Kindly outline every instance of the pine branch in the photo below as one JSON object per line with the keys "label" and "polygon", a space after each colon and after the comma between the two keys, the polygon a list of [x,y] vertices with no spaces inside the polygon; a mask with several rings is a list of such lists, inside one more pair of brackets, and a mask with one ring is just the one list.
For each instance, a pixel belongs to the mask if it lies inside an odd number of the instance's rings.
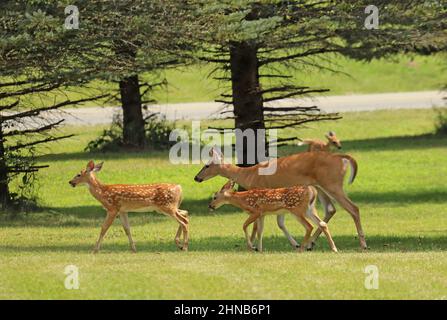
{"label": "pine branch", "polygon": [[217,99],[213,101],[216,101],[214,102],[226,104],[230,105],[234,103],[231,101]]}
{"label": "pine branch", "polygon": [[15,130],[9,131],[3,134],[4,137],[6,137],[18,135],[23,135],[37,133],[41,133],[49,130],[52,129],[60,124],[65,121],[65,119],[61,119],[61,120],[49,124],[42,127],[35,128],[31,129],[19,130]]}
{"label": "pine branch", "polygon": [[301,107],[297,106],[299,107],[264,107],[263,110],[269,112],[279,112],[284,111],[282,112],[297,111],[304,111],[302,112],[311,111],[319,111],[319,110],[318,106]]}
{"label": "pine branch", "polygon": [[[19,104],[20,100],[21,99],[17,99],[16,101],[11,104],[3,106],[0,106],[0,111],[9,110],[15,107]],[[0,117],[1,119],[1,115]]]}
{"label": "pine branch", "polygon": [[44,83],[32,87],[30,88],[23,89],[19,91],[11,92],[6,92],[0,93],[0,99],[9,98],[17,96],[21,96],[34,93],[43,92],[48,92],[53,90],[59,87],[61,85],[57,83],[49,85],[50,84]]}
{"label": "pine branch", "polygon": [[264,102],[269,102],[277,100],[280,100],[292,97],[299,95],[302,95],[312,93],[321,93],[331,91],[328,89],[314,89],[310,90],[306,90],[302,91],[302,90],[297,91],[288,93],[283,95],[267,98],[264,99]]}
{"label": "pine branch", "polygon": [[74,136],[74,134],[72,134],[68,135],[55,137],[49,137],[45,139],[35,141],[28,143],[19,144],[12,146],[6,148],[6,151],[9,152],[14,151],[44,143],[52,142],[64,139],[69,138]]}
{"label": "pine branch", "polygon": [[74,100],[67,100],[63,102],[56,104],[52,106],[34,109],[29,110],[22,112],[2,117],[2,121],[6,121],[27,117],[36,116],[43,112],[59,109],[60,108],[69,105],[76,105],[85,102],[93,101],[101,99],[109,96],[109,94],[103,94],[105,95],[101,95],[89,98]]}
{"label": "pine branch", "polygon": [[264,60],[259,61],[259,65],[261,66],[273,63],[283,62],[308,56],[319,54],[335,52],[339,52],[341,50],[337,49],[333,49],[322,48],[318,49],[311,49],[302,53],[292,54],[285,56],[273,58],[269,58]]}

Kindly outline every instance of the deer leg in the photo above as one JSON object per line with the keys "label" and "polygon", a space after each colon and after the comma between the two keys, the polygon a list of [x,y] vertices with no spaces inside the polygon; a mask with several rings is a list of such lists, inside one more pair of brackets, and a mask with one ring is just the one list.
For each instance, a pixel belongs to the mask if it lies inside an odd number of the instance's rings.
{"label": "deer leg", "polygon": [[283,214],[279,214],[281,215],[277,215],[277,221],[278,227],[282,230],[284,234],[287,238],[292,247],[295,249],[295,248],[299,248],[300,246],[296,241],[290,234],[285,226],[284,220],[285,222],[285,215]]}
{"label": "deer leg", "polygon": [[322,229],[325,234],[329,244],[332,251],[337,252],[338,252],[334,242],[332,238],[327,225],[326,222],[322,221],[320,217],[319,218],[316,208],[312,205],[308,208],[307,212],[307,216],[316,224],[319,229]]}
{"label": "deer leg", "polygon": [[246,238],[247,246],[250,251],[253,250],[253,245],[250,237],[247,230],[248,226],[254,222],[259,218],[261,214],[259,213],[251,213],[247,220],[244,222],[243,226],[243,230]]}
{"label": "deer leg", "polygon": [[176,213],[177,216],[179,220],[180,225],[176,237],[176,244],[179,239],[181,233],[183,230],[183,244],[181,248],[182,250],[186,251],[188,250],[189,242],[189,222],[188,213],[186,210],[182,210],[178,209]]}
{"label": "deer leg", "polygon": [[[179,209],[175,208],[160,208],[160,212],[164,213],[166,215],[171,217],[178,222],[179,226],[176,233],[175,238],[174,240],[178,248],[181,250],[187,251],[188,247],[187,241],[188,237],[188,220],[183,214],[179,212]],[[184,239],[183,244],[180,243],[180,239],[179,239],[182,233],[183,231],[183,235]]]}
{"label": "deer leg", "polygon": [[257,235],[258,240],[257,247],[258,251],[261,252],[263,251],[262,239],[263,235],[264,225],[264,216],[262,216],[256,221],[258,222]]}
{"label": "deer leg", "polygon": [[175,242],[178,248],[181,249],[182,249],[183,246],[181,242],[180,243],[180,238],[182,234],[183,228],[180,224],[179,226],[175,237]]}
{"label": "deer leg", "polygon": [[329,194],[351,215],[354,221],[357,231],[361,248],[363,249],[367,249],[367,246],[364,233],[361,225],[359,208],[347,197],[342,188],[338,188],[334,190],[328,190]]}
{"label": "deer leg", "polygon": [[[189,229],[189,222],[188,211],[180,209],[177,210],[177,211],[181,218],[184,223],[188,225],[188,231]],[[180,225],[176,235],[176,242],[179,246],[180,244],[180,237],[182,233],[183,229],[182,225],[181,227]],[[183,234],[183,244],[185,241],[185,234]]]}
{"label": "deer leg", "polygon": [[99,237],[94,248],[93,253],[97,253],[99,252],[102,241],[106,233],[110,226],[113,222],[116,216],[116,214],[117,213],[108,211],[107,214],[107,216],[101,228],[100,236]]}
{"label": "deer leg", "polygon": [[256,220],[253,224],[252,234],[251,235],[250,239],[252,243],[254,242],[256,237],[258,226],[258,220]]}
{"label": "deer leg", "polygon": [[[335,207],[330,198],[322,189],[318,188],[318,197],[321,204],[324,209],[325,215],[323,221],[327,224],[333,216],[336,212],[336,211]],[[318,228],[314,233],[307,247],[308,250],[312,250],[315,245],[315,243],[318,238],[321,234],[322,230],[321,228]]]}
{"label": "deer leg", "polygon": [[136,253],[136,249],[135,244],[132,238],[127,212],[121,212],[119,215],[125,232],[128,238],[131,249],[132,252]]}
{"label": "deer leg", "polygon": [[298,250],[301,252],[303,252],[306,247],[310,238],[313,228],[311,224],[307,221],[307,219],[302,216],[297,212],[294,213],[296,214],[294,214],[298,220],[304,227],[306,231],[303,239],[302,244]]}

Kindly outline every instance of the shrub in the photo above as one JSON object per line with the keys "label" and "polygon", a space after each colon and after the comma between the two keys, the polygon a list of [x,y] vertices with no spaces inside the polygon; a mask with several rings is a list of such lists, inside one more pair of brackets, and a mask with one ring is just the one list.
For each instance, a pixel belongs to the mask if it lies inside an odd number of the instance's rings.
{"label": "shrub", "polygon": [[[176,142],[169,141],[170,133],[175,129],[175,122],[170,122],[163,116],[158,113],[148,113],[145,117],[145,145],[147,149],[160,150],[167,150]],[[106,152],[118,151],[128,147],[123,142],[122,138],[123,126],[120,114],[115,114],[110,128],[103,131],[99,137],[92,141],[90,141],[84,151],[91,152],[97,151]]]}
{"label": "shrub", "polygon": [[435,134],[440,135],[447,135],[447,108],[435,108],[436,117],[435,122]]}

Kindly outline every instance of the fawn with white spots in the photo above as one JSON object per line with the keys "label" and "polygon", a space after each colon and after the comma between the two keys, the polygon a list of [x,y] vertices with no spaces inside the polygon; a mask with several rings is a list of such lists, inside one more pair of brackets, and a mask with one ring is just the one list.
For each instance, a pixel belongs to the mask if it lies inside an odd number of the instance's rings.
{"label": "fawn with white spots", "polygon": [[298,143],[299,146],[304,145],[308,145],[308,150],[306,151],[324,151],[329,152],[331,148],[332,147],[336,147],[334,148],[340,149],[342,148],[340,140],[337,138],[335,132],[331,131],[330,131],[324,136],[327,138],[327,142],[324,142],[320,140],[314,139],[307,139],[303,140]]}
{"label": "fawn with white spots", "polygon": [[[107,231],[117,215],[119,215],[125,232],[128,237],[132,252],[136,252],[135,244],[132,238],[128,218],[128,212],[141,212],[156,211],[171,217],[180,224],[175,237],[175,242],[179,249],[187,251],[188,247],[189,223],[188,212],[179,208],[182,201],[182,190],[181,185],[165,183],[137,185],[120,184],[108,185],[103,184],[96,178],[95,173],[101,170],[103,163],[95,165],[93,161],[89,161],[86,168],[69,181],[69,184],[74,187],[81,184],[87,185],[91,194],[96,198],[107,211],[107,216],[102,226],[99,238],[94,248],[94,254],[99,251],[102,241]],[[183,242],[179,241],[183,232]]]}
{"label": "fawn with white spots", "polygon": [[316,211],[315,204],[317,197],[317,190],[311,186],[296,186],[287,188],[267,189],[253,189],[241,192],[233,191],[234,181],[228,181],[219,192],[215,193],[212,200],[209,205],[210,210],[214,210],[225,204],[230,204],[239,208],[245,211],[250,215],[243,225],[243,228],[249,250],[253,250],[253,246],[254,236],[250,237],[247,231],[249,225],[257,221],[257,251],[262,252],[262,239],[264,224],[264,217],[269,214],[278,215],[287,212],[295,216],[298,221],[303,225],[306,230],[302,243],[298,250],[301,252],[305,249],[309,242],[313,228],[308,219],[310,219],[317,227],[322,229],[326,236],[332,251],[337,252],[337,249],[333,241],[326,223],[321,220]]}
{"label": "fawn with white spots", "polygon": [[[351,155],[326,152],[303,152],[270,160],[276,162],[276,171],[270,175],[259,175],[259,170],[266,167],[268,162],[264,162],[248,167],[240,167],[223,161],[223,156],[219,149],[213,148],[210,151],[211,160],[195,175],[194,181],[201,183],[217,176],[221,176],[236,182],[240,186],[247,190],[256,189],[293,187],[298,185],[307,186],[314,186],[318,191],[318,196],[325,212],[324,222],[328,223],[336,212],[333,200],[337,201],[353,218],[357,231],[359,241],[362,249],[368,249],[361,223],[359,208],[348,198],[343,187],[345,174],[350,166],[351,172],[348,183],[353,183],[357,174],[358,168],[356,160]],[[287,237],[292,245],[297,244],[285,227],[283,214],[277,214],[278,225]],[[308,247],[310,250],[321,233],[321,228],[317,228]],[[254,229],[258,226],[255,222]]]}

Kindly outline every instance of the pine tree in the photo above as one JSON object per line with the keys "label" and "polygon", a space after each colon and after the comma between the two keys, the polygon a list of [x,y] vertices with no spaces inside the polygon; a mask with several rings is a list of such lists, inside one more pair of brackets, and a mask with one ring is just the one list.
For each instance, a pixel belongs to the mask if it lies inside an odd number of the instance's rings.
{"label": "pine tree", "polygon": [[[349,1],[313,0],[283,1],[276,0],[254,1],[248,0],[242,1],[224,0],[217,3],[203,2],[199,7],[204,21],[214,21],[210,32],[201,35],[200,43],[204,43],[202,59],[209,62],[217,63],[226,76],[217,78],[231,82],[231,91],[222,95],[222,99],[217,100],[233,107],[230,119],[234,119],[234,128],[246,129],[283,128],[298,126],[306,122],[338,119],[338,115],[321,113],[317,107],[303,107],[299,105],[288,107],[277,107],[278,100],[329,91],[324,86],[331,86],[323,83],[321,88],[310,88],[304,84],[293,83],[290,76],[291,72],[303,73],[323,69],[334,71],[337,58],[343,55],[354,59],[367,60],[388,56],[398,53],[425,49],[440,50],[446,43],[445,28],[446,5],[441,1],[373,1],[377,7],[379,20],[376,28],[371,13],[365,13],[365,9],[370,5],[370,1]],[[246,164],[246,142],[243,149],[238,151],[240,163]],[[257,139],[266,140],[263,132]],[[295,137],[282,138],[283,142]]]}

